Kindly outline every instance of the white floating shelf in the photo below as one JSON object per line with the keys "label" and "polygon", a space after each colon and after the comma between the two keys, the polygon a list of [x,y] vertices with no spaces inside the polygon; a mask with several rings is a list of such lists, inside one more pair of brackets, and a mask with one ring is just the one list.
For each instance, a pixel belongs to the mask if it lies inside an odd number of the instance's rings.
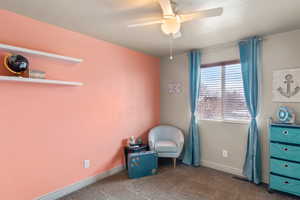
{"label": "white floating shelf", "polygon": [[28,54],[35,55],[43,56],[60,60],[76,63],[79,63],[83,61],[83,59],[70,57],[66,56],[64,56],[56,54],[49,53],[40,51],[28,49],[20,47],[13,46],[5,44],[0,44],[0,49],[8,51],[12,53],[24,53]]}
{"label": "white floating shelf", "polygon": [[7,76],[0,76],[0,81],[4,81],[21,82],[33,83],[48,84],[64,85],[73,86],[82,86],[83,84],[84,83],[78,82],[63,81],[57,80],[50,80],[44,79],[26,78],[21,77]]}

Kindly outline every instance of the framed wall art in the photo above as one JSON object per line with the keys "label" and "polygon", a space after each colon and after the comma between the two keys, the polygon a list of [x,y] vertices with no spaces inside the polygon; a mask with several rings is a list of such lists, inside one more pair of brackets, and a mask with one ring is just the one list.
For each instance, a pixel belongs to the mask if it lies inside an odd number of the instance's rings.
{"label": "framed wall art", "polygon": [[182,84],[177,82],[171,82],[169,83],[168,84],[168,93],[171,94],[177,94],[181,93],[182,89]]}
{"label": "framed wall art", "polygon": [[273,102],[300,102],[300,68],[295,68],[297,69],[280,70],[276,71],[273,72],[273,87],[272,91],[273,99],[272,97]]}

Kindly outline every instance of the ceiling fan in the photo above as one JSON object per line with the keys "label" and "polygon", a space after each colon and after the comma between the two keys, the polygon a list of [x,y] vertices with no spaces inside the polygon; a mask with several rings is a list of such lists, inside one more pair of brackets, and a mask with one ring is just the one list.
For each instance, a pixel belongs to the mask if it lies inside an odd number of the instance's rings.
{"label": "ceiling fan", "polygon": [[157,0],[163,12],[163,16],[162,19],[155,20],[137,24],[132,24],[127,26],[130,27],[136,27],[152,25],[157,24],[161,24],[161,29],[163,33],[170,36],[174,39],[181,37],[181,31],[180,33],[181,23],[182,23],[196,19],[201,19],[209,17],[220,16],[223,12],[223,8],[216,8],[204,10],[196,10],[195,12],[187,13],[179,13],[177,10],[176,2],[175,2],[171,0]]}

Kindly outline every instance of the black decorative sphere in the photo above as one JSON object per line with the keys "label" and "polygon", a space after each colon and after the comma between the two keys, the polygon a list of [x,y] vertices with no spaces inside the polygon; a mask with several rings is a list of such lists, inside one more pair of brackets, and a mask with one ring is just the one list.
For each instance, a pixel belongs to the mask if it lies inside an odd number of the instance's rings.
{"label": "black decorative sphere", "polygon": [[26,58],[21,55],[10,55],[12,56],[7,56],[4,62],[5,67],[11,72],[16,74],[20,74],[24,72],[28,69],[29,65],[27,58]]}

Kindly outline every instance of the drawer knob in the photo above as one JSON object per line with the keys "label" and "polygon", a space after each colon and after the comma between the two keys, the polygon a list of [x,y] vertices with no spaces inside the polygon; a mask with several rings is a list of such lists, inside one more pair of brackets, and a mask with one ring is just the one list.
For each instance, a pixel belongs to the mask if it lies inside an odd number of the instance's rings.
{"label": "drawer knob", "polygon": [[286,164],[283,166],[287,168],[288,166],[288,164]]}
{"label": "drawer knob", "polygon": [[287,181],[285,181],[284,184],[289,184],[289,182]]}
{"label": "drawer knob", "polygon": [[284,151],[288,151],[288,148],[284,148]]}
{"label": "drawer knob", "polygon": [[285,129],[282,133],[285,135],[289,134],[288,133],[287,129],[286,131]]}

